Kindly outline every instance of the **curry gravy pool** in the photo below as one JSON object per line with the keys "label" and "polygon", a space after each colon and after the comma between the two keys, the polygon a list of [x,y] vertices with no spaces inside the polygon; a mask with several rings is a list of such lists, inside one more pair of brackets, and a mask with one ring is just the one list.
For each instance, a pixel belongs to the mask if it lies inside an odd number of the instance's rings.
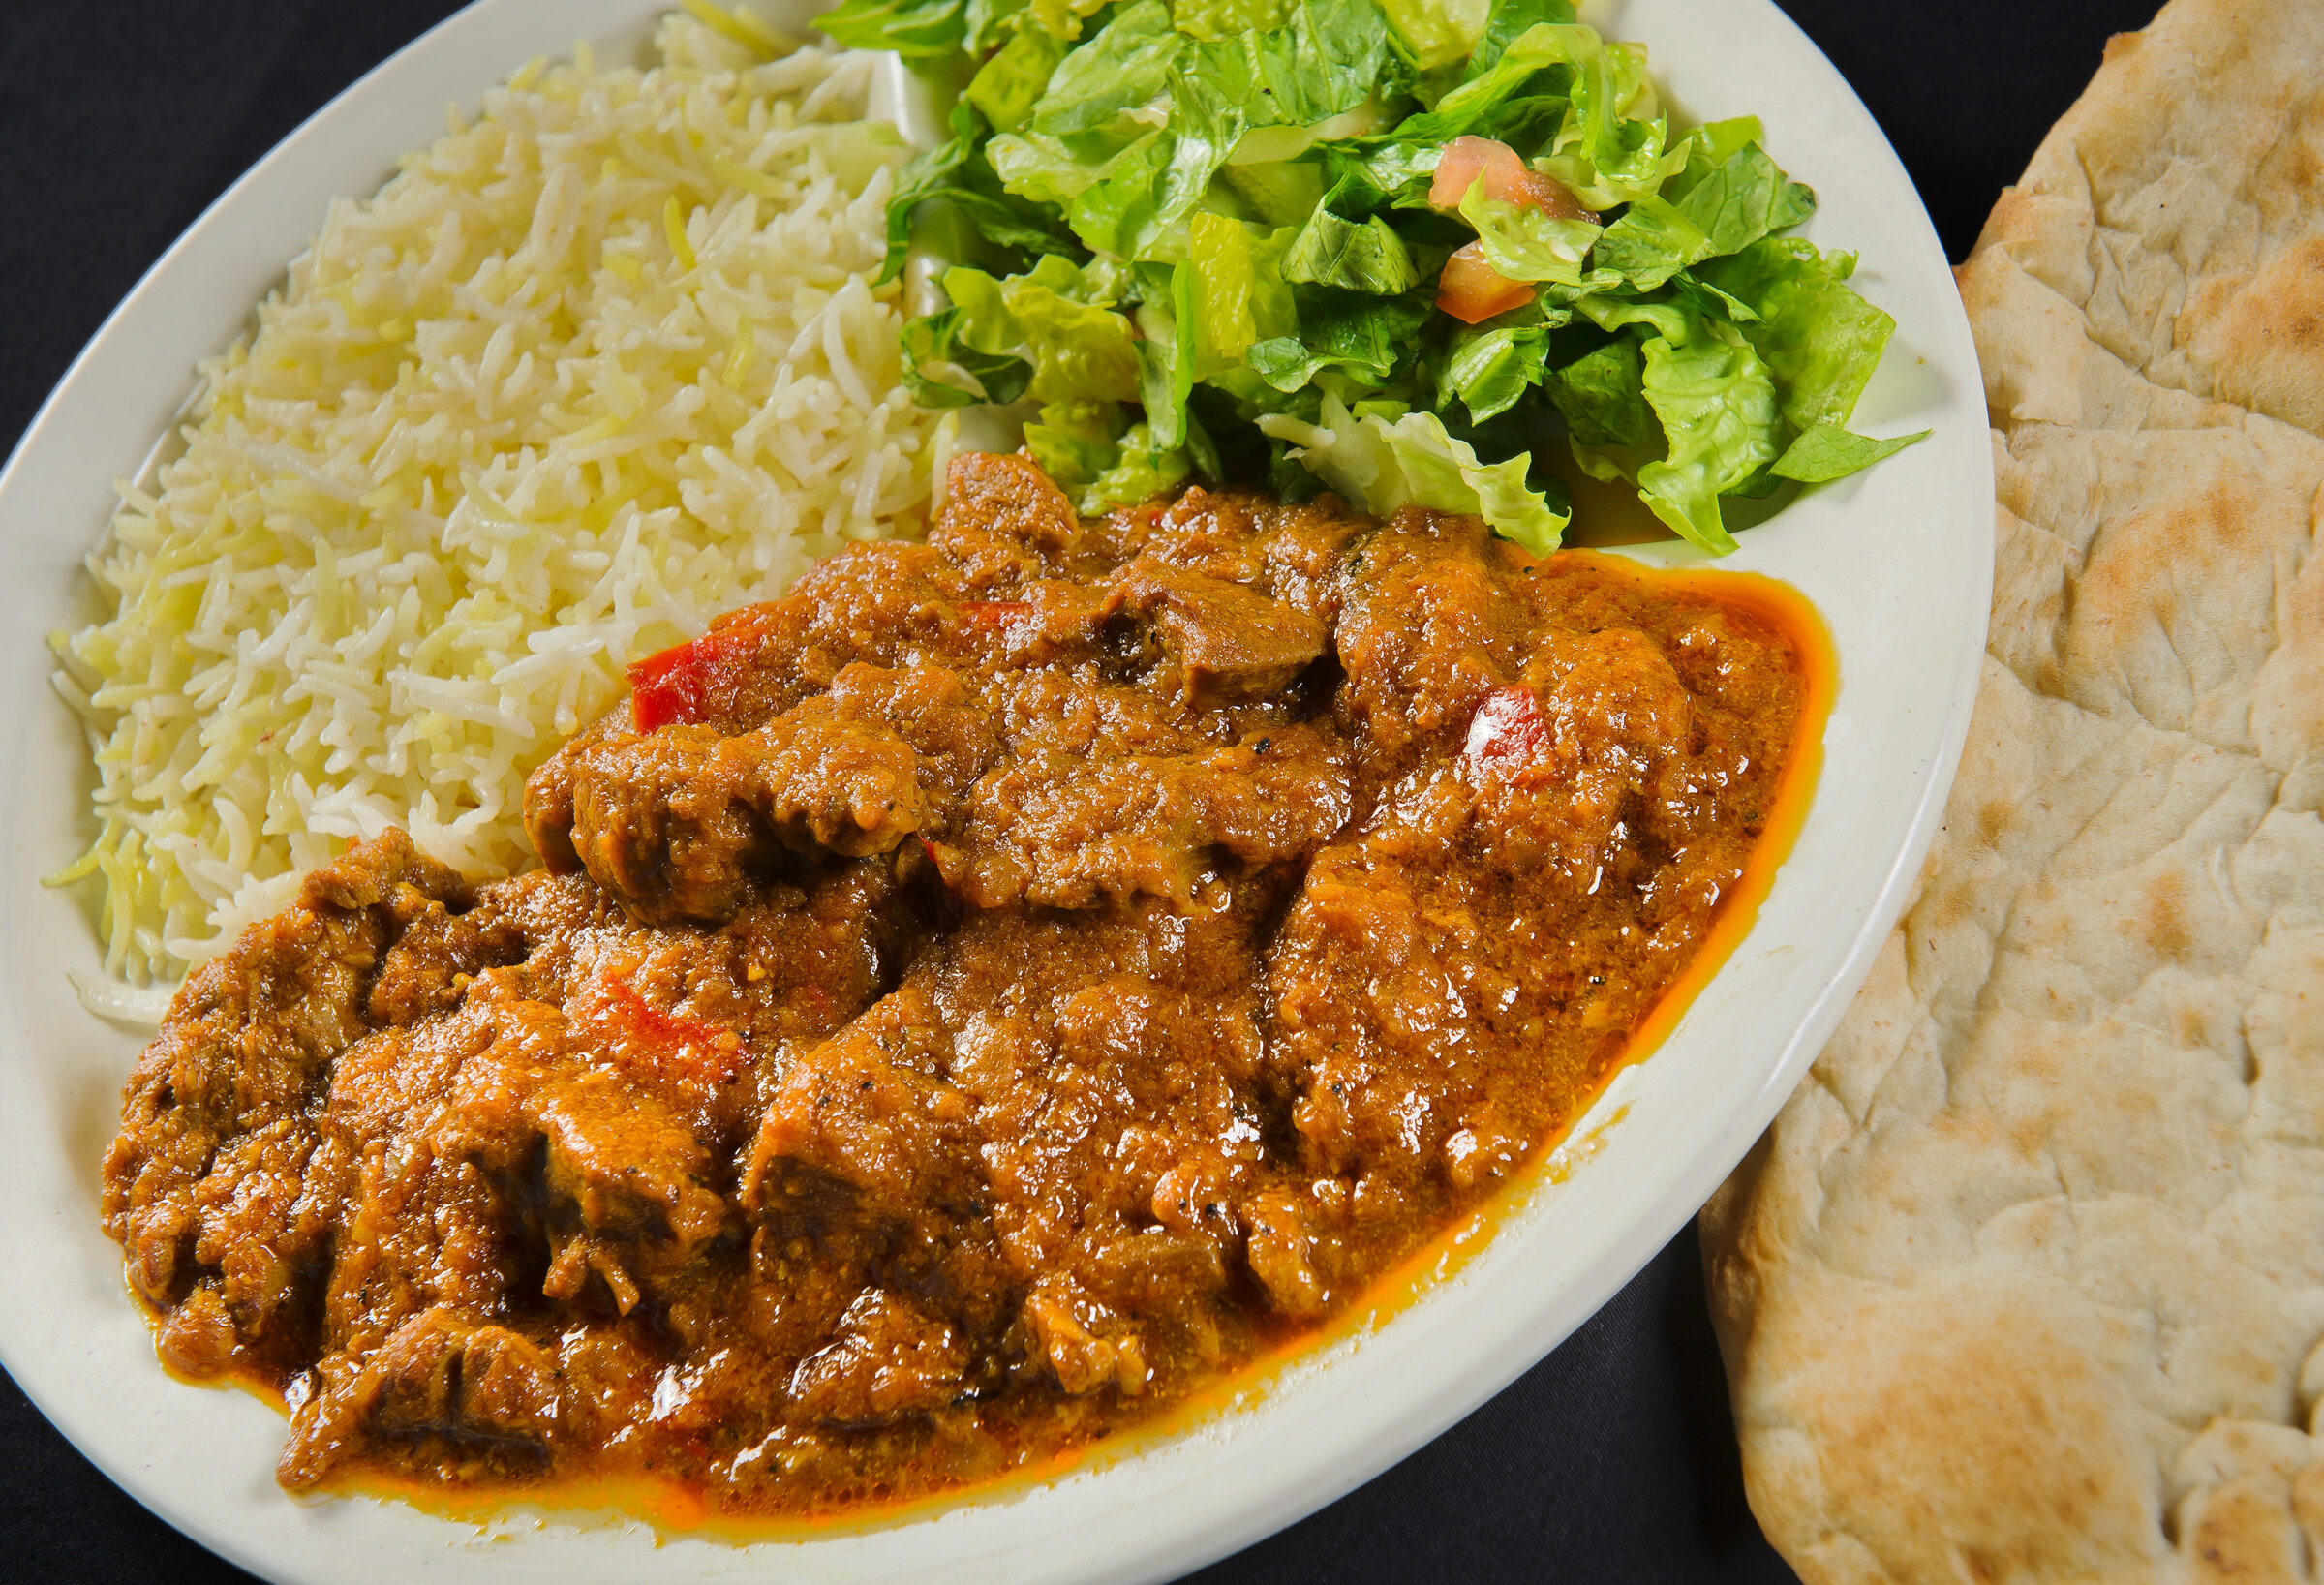
{"label": "curry gravy pool", "polygon": [[1716,574],[1652,578],[1585,552],[1534,561],[1471,520],[1411,509],[1381,525],[1337,505],[1201,490],[1086,522],[1023,459],[964,456],[929,543],[860,546],[633,673],[632,705],[576,737],[527,787],[526,822],[545,868],[476,887],[388,835],[312,876],[300,901],[193,976],[132,1077],[106,1174],[106,1216],[173,1369],[271,1387],[292,1411],[280,1478],[295,1490],[368,1478],[446,1493],[527,1494],[642,1482],[685,1493],[669,1517],[851,1513],[1058,1462],[1112,1431],[1170,1414],[1353,1311],[1563,1132],[1746,923],[1804,793],[1829,667],[1811,616]]}

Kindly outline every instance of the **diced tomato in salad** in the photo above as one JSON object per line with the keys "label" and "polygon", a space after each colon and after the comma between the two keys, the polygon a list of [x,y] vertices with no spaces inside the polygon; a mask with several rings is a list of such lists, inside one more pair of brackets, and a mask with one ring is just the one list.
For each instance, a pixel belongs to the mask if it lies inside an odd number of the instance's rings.
{"label": "diced tomato in salad", "polygon": [[[1596,220],[1564,184],[1531,169],[1512,147],[1495,139],[1464,135],[1447,145],[1439,159],[1428,198],[1432,207],[1452,212],[1479,181],[1490,199],[1530,207],[1553,219]],[[1500,275],[1487,260],[1481,243],[1472,242],[1453,254],[1441,274],[1437,307],[1451,316],[1472,325],[1530,302],[1534,287]]]}
{"label": "diced tomato in salad", "polygon": [[1431,207],[1454,212],[1479,178],[1484,180],[1486,196],[1494,200],[1532,207],[1552,219],[1597,220],[1595,213],[1584,207],[1571,191],[1555,179],[1531,169],[1512,147],[1495,139],[1463,135],[1446,146],[1438,161],[1429,196]]}
{"label": "diced tomato in salad", "polygon": [[1454,253],[1446,262],[1439,279],[1438,309],[1466,323],[1475,324],[1532,301],[1535,290],[1530,284],[1513,281],[1494,270],[1486,259],[1481,242],[1471,242]]}

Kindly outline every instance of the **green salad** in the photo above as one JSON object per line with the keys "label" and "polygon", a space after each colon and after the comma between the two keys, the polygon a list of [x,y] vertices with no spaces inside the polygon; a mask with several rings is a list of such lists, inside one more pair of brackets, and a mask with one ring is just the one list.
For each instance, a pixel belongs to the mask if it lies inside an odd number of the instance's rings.
{"label": "green salad", "polygon": [[842,45],[897,50],[917,67],[963,81],[946,141],[904,168],[890,207],[886,276],[901,270],[916,225],[942,258],[946,308],[907,323],[904,378],[925,406],[1025,403],[1024,445],[1087,512],[1146,499],[1187,478],[1262,480],[1293,500],[1327,487],[1376,514],[1408,503],[1477,514],[1536,554],[1556,546],[1572,515],[1566,488],[1544,464],[1559,443],[1591,477],[1627,481],[1668,528],[1713,554],[1734,548],[1721,503],[1850,474],[1921,437],[1873,440],[1844,427],[1894,326],[1847,284],[1855,259],[1785,233],[1810,217],[1816,198],[1764,152],[1756,117],[1674,131],[1636,46],[1605,41],[1563,0],[846,0],[817,24]]}

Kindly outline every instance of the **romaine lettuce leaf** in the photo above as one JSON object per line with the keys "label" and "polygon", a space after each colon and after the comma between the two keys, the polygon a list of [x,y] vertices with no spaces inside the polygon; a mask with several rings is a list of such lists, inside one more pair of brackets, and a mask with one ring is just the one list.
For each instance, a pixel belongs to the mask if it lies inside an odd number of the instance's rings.
{"label": "romaine lettuce leaf", "polygon": [[1400,131],[1394,136],[1353,140],[1343,145],[1328,145],[1323,151],[1324,205],[1342,216],[1365,215],[1391,207],[1423,209],[1442,150],[1442,141],[1404,140]]}
{"label": "romaine lettuce leaf", "polygon": [[1777,456],[1777,411],[1775,389],[1766,368],[1751,347],[1707,323],[1682,346],[1659,336],[1645,343],[1641,390],[1668,441],[1667,456],[1639,467],[1636,479],[1643,502],[1666,525],[1714,556],[1731,552],[1736,544],[1723,523],[1718,497],[1748,480]]}
{"label": "romaine lettuce leaf", "polygon": [[1062,40],[1071,41],[1080,38],[1085,20],[1105,9],[1109,0],[1029,0],[1023,13],[1028,21]]}
{"label": "romaine lettuce leaf", "polygon": [[1783,418],[1802,434],[1820,423],[1845,424],[1895,328],[1893,320],[1844,284],[1853,265],[1852,255],[1821,253],[1812,244],[1798,238],[1762,238],[1730,257],[1709,260],[1694,268],[1698,279],[1749,304],[1758,319],[1741,327],[1772,374],[1781,394]]}
{"label": "romaine lettuce leaf", "polygon": [[1593,293],[1576,299],[1572,307],[1582,317],[1608,332],[1639,324],[1678,346],[1691,340],[1704,318],[1684,303],[1672,301],[1647,302]]}
{"label": "romaine lettuce leaf", "polygon": [[[1447,92],[1429,111],[1411,117],[1397,128],[1397,135],[1417,140],[1441,141],[1477,130],[1477,121],[1504,103],[1519,97],[1542,72],[1552,67],[1572,67],[1577,58],[1593,58],[1604,46],[1595,30],[1577,23],[1542,22],[1531,25],[1509,42],[1491,65]],[[1570,70],[1555,87],[1560,97],[1570,92],[1574,75]]]}
{"label": "romaine lettuce leaf", "polygon": [[1468,54],[1488,24],[1488,0],[1381,0],[1381,6],[1416,65],[1423,71],[1452,65]]}
{"label": "romaine lettuce leaf", "polygon": [[1250,164],[1228,164],[1219,174],[1228,188],[1248,204],[1253,214],[1270,227],[1298,229],[1324,200],[1322,167],[1309,159]]}
{"label": "romaine lettuce leaf", "polygon": [[1318,286],[1302,288],[1297,292],[1297,333],[1257,341],[1246,351],[1247,364],[1275,391],[1288,394],[1303,387],[1321,371],[1334,368],[1376,388],[1391,382],[1400,363],[1412,357],[1419,329],[1430,313],[1429,305],[1411,296],[1388,297]]}
{"label": "romaine lettuce leaf", "polygon": [[1774,476],[1808,483],[1827,482],[1852,473],[1928,437],[1930,430],[1894,438],[1875,438],[1856,434],[1827,422],[1818,424],[1800,435],[1769,470]]}
{"label": "romaine lettuce leaf", "polygon": [[1106,177],[1117,158],[1130,148],[1151,139],[1157,135],[1131,122],[1127,129],[1113,128],[1062,137],[1024,132],[994,136],[984,149],[1005,193],[1030,201],[1066,207],[1085,190]]}
{"label": "romaine lettuce leaf", "polygon": [[1042,97],[1063,51],[1061,43],[1040,28],[1027,28],[1015,31],[1006,43],[986,61],[963,91],[963,98],[980,111],[997,133],[1012,133],[1025,120]]}
{"label": "romaine lettuce leaf", "polygon": [[1552,403],[1567,419],[1574,442],[1590,447],[1643,446],[1658,439],[1657,419],[1642,394],[1643,361],[1636,339],[1619,334],[1612,341],[1550,372],[1544,387]]}
{"label": "romaine lettuce leaf", "polygon": [[[1024,396],[1031,377],[1031,366],[1020,356],[980,352],[961,339],[960,331],[967,315],[957,304],[933,315],[912,320],[903,326],[901,336],[903,381],[921,406],[937,409],[963,406],[978,402],[1010,403]],[[966,377],[972,386],[944,377],[953,370]]]}
{"label": "romaine lettuce leaf", "polygon": [[1024,447],[1063,492],[1075,496],[1113,469],[1120,459],[1119,442],[1128,427],[1119,405],[1108,402],[1071,401],[1043,405],[1036,419],[1024,425]]}
{"label": "romaine lettuce leaf", "polygon": [[1575,8],[1567,0],[1494,0],[1484,28],[1463,68],[1463,81],[1476,79],[1497,64],[1512,42],[1535,25],[1574,24],[1576,20]]}
{"label": "romaine lettuce leaf", "polygon": [[[1514,281],[1552,282],[1580,291],[1585,286],[1583,264],[1605,230],[1590,221],[1550,217],[1531,206],[1491,198],[1481,177],[1461,199],[1458,212],[1476,230],[1487,261],[1498,274]],[[1609,274],[1592,279],[1601,288],[1618,286],[1620,279]]]}
{"label": "romaine lettuce leaf", "polygon": [[1393,83],[1384,83],[1391,60],[1385,18],[1373,0],[1300,0],[1288,28],[1248,34],[1240,42],[1253,55],[1257,78],[1269,96],[1270,111],[1263,120],[1297,126],[1319,124],[1360,107],[1378,94],[1392,95]]}
{"label": "romaine lettuce leaf", "polygon": [[1399,235],[1376,214],[1361,224],[1348,222],[1320,206],[1292,242],[1283,261],[1284,277],[1292,282],[1323,285],[1380,295],[1394,295],[1410,290],[1420,282],[1420,273]]}
{"label": "romaine lettuce leaf", "polygon": [[1011,20],[1026,11],[1028,0],[968,0],[965,11],[966,28],[962,44],[962,50],[972,59],[980,58],[1002,42],[1003,33],[1011,31]]}
{"label": "romaine lettuce leaf", "polygon": [[1116,504],[1135,504],[1177,487],[1192,470],[1185,448],[1159,445],[1146,425],[1134,425],[1120,439],[1114,464],[1092,479],[1076,504],[1083,514],[1095,514]]}
{"label": "romaine lettuce leaf", "polygon": [[1067,219],[1077,236],[1093,251],[1126,259],[1168,260],[1162,244],[1172,233],[1172,218],[1165,212],[1174,197],[1167,183],[1177,150],[1177,139],[1170,132],[1152,133],[1120,153],[1099,180],[1081,191],[1067,207]]}
{"label": "romaine lettuce leaf", "polygon": [[1146,413],[1150,440],[1164,449],[1182,445],[1185,436],[1186,406],[1195,379],[1197,319],[1193,309],[1194,272],[1190,263],[1181,262],[1172,267],[1141,266],[1140,300],[1133,315],[1141,337],[1136,348],[1140,365],[1140,400]]}
{"label": "romaine lettuce leaf", "polygon": [[1651,290],[1662,286],[1680,270],[1708,257],[1714,251],[1712,241],[1684,212],[1655,195],[1633,201],[1622,216],[1599,237],[1589,259],[1593,269],[1614,272],[1638,290]]}
{"label": "romaine lettuce leaf", "polygon": [[[1669,185],[1674,207],[1710,241],[1706,257],[1733,254],[1769,233],[1800,224],[1812,215],[1816,202],[1811,189],[1789,180],[1755,141],[1744,144],[1716,163],[1697,162]],[[1725,123],[1697,132],[1697,139],[1733,125]]]}
{"label": "romaine lettuce leaf", "polygon": [[816,17],[814,25],[837,43],[850,48],[895,51],[908,60],[930,60],[949,55],[961,46],[967,28],[964,0],[842,0],[840,5]]}
{"label": "romaine lettuce leaf", "polygon": [[1289,19],[1295,0],[1173,0],[1173,18],[1177,30],[1201,42],[1214,42],[1235,38],[1249,32],[1279,30]]}
{"label": "romaine lettuce leaf", "polygon": [[1336,395],[1325,394],[1319,423],[1309,424],[1286,414],[1264,414],[1257,422],[1263,433],[1289,443],[1289,454],[1347,500],[1381,517],[1407,503],[1483,517],[1495,530],[1538,556],[1555,548],[1571,516],[1567,506],[1526,487],[1529,453],[1488,466],[1480,462],[1470,445],[1452,437],[1434,413],[1404,411],[1396,403],[1364,403],[1352,411]]}
{"label": "romaine lettuce leaf", "polygon": [[1026,393],[1047,405],[1077,401],[1105,403],[1138,399],[1141,368],[1128,318],[1113,310],[1111,295],[1098,296],[1084,272],[1066,259],[1053,256],[1041,259],[1030,273],[1000,280],[973,268],[956,267],[944,272],[943,288],[962,316],[953,333],[958,343],[987,356],[1023,359],[1032,370]]}
{"label": "romaine lettuce leaf", "polygon": [[1134,0],[1087,41],[1064,54],[1031,112],[1029,130],[1055,137],[1100,128],[1160,98],[1168,87],[1170,69],[1188,41],[1173,27],[1170,7],[1162,0]]}
{"label": "romaine lettuce leaf", "polygon": [[1472,426],[1483,423],[1512,409],[1530,387],[1541,382],[1546,375],[1549,326],[1534,324],[1464,327],[1452,336],[1436,370],[1440,411],[1457,398],[1467,409]]}
{"label": "romaine lettuce leaf", "polygon": [[963,103],[951,114],[952,138],[915,157],[902,168],[887,212],[887,248],[879,282],[891,279],[900,271],[908,249],[914,214],[921,204],[937,200],[953,205],[975,233],[989,243],[1039,255],[1075,255],[1084,251],[1069,231],[1058,229],[1051,216],[1036,204],[1006,191],[983,152],[984,125],[976,107]]}
{"label": "romaine lettuce leaf", "polygon": [[1189,226],[1193,357],[1196,379],[1206,378],[1241,364],[1249,348],[1256,342],[1295,334],[1299,325],[1298,308],[1283,274],[1282,258],[1296,234],[1291,229],[1271,229],[1215,214],[1196,213]]}

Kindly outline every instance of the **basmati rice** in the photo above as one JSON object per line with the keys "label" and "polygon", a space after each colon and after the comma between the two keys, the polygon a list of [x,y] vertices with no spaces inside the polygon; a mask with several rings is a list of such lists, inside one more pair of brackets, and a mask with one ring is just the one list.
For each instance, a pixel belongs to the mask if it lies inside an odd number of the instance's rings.
{"label": "basmati rice", "polygon": [[529,64],[367,201],[338,201],[244,344],[205,365],[183,446],[150,493],[131,486],[89,568],[115,614],[82,632],[54,635],[58,688],[88,721],[99,770],[97,843],[57,880],[102,875],[106,967],[135,982],[170,978],[289,900],[303,871],[394,824],[433,856],[474,875],[500,874],[530,861],[520,816],[523,778],[561,740],[619,698],[627,661],[700,631],[716,613],[772,594],[839,543],[915,531],[927,504],[933,421],[899,385],[897,287],[872,288],[901,143],[890,127],[862,120],[874,57],[810,47],[768,61],[780,42],[753,21],[691,0],[657,30],[658,66],[598,73],[584,48],[566,65]]}

